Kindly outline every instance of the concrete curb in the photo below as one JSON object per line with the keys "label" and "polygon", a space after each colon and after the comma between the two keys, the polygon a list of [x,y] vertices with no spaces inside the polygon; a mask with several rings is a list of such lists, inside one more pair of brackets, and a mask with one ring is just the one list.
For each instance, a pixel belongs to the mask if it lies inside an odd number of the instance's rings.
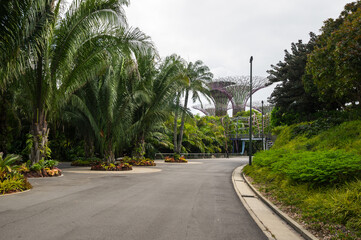
{"label": "concrete curb", "polygon": [[244,177],[244,173],[242,171],[242,177],[250,188],[251,188],[262,202],[263,202],[270,208],[282,219],[287,223],[297,232],[303,237],[308,240],[318,240],[318,238],[314,236],[314,235],[304,228],[299,224],[283,212],[276,206],[264,197],[263,196],[258,190],[254,188],[252,184]]}
{"label": "concrete curb", "polygon": [[255,222],[258,226],[263,232],[269,240],[276,240],[272,235],[272,234],[267,228],[261,221],[253,211],[244,199],[242,194],[240,190],[236,187],[236,177],[235,177],[238,171],[242,171],[242,170],[244,166],[240,166],[235,169],[234,170],[232,174],[232,182],[235,190],[242,204],[246,209]]}
{"label": "concrete curb", "polygon": [[24,193],[28,192],[32,189],[26,189],[28,190],[17,192],[4,194],[0,194],[0,197],[10,196]]}

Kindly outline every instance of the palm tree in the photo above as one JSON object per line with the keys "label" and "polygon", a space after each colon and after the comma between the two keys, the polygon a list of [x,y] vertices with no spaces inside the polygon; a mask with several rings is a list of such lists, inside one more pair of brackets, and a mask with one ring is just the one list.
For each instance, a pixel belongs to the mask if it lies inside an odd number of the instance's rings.
{"label": "palm tree", "polygon": [[163,123],[168,117],[173,108],[173,101],[180,82],[184,80],[180,67],[181,60],[178,56],[174,55],[165,58],[160,64],[158,68],[155,65],[154,61],[156,57],[154,53],[150,52],[146,55],[138,55],[137,60],[140,80],[137,86],[137,94],[136,106],[133,118],[133,129],[135,136],[134,138],[136,143],[134,154],[141,159],[144,156],[146,148],[146,141],[149,140],[148,143],[152,142],[154,138],[161,139],[162,125]]}
{"label": "palm tree", "polygon": [[126,131],[130,128],[133,96],[132,86],[136,79],[131,75],[136,71],[134,63],[131,59],[119,58],[119,62],[114,61],[112,65],[107,69],[105,73],[101,76],[88,82],[86,85],[71,96],[71,104],[68,108],[67,115],[71,123],[76,124],[77,129],[84,130],[83,134],[89,138],[95,138],[105,159],[109,163],[114,162],[116,149],[122,145],[126,145],[130,140],[127,136]]}
{"label": "palm tree", "polygon": [[[32,122],[31,133],[33,137],[33,146],[31,154],[32,163],[39,161],[44,155],[49,131],[47,121],[49,115],[54,116],[61,103],[65,102],[75,90],[81,87],[89,80],[97,76],[107,68],[112,57],[107,48],[116,45],[125,53],[142,47],[142,43],[148,38],[138,30],[127,28],[124,12],[122,6],[127,5],[128,0],[75,0],[71,5],[63,17],[60,13],[63,1],[59,0],[25,0],[23,4],[18,4],[13,1],[6,1],[4,7],[6,15],[1,18],[1,37],[0,48],[8,50],[0,57],[5,62],[1,67],[0,73],[4,80],[3,88],[10,78],[17,79],[22,90],[22,97],[28,99],[28,107]],[[15,50],[9,50],[6,44],[9,42],[13,44],[9,47],[15,47]],[[15,74],[8,70],[12,66],[16,66]],[[14,36],[20,39],[11,41]],[[16,17],[9,17],[12,13]]]}
{"label": "palm tree", "polygon": [[[211,81],[213,77],[213,75],[210,71],[208,67],[204,65],[202,61],[199,60],[194,63],[189,62],[185,68],[184,71],[185,76],[189,79],[189,83],[183,90],[185,95],[183,108],[185,109],[182,113],[181,124],[179,134],[178,144],[175,153],[180,153],[182,146],[183,136],[185,117],[187,113],[186,111],[188,106],[189,97],[190,91],[192,94],[192,98],[193,102],[200,99],[200,95],[205,95],[205,96],[209,95],[209,91],[207,87],[207,83]],[[176,125],[175,128],[176,130]]]}

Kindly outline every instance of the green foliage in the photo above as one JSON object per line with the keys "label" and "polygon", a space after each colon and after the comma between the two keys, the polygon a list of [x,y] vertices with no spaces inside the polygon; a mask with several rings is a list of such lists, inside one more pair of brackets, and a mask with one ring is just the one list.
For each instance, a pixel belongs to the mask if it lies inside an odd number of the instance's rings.
{"label": "green foliage", "polygon": [[10,173],[12,172],[12,167],[16,161],[20,160],[20,156],[12,154],[8,154],[5,158],[3,158],[3,154],[1,151],[0,156],[0,170],[1,172]]}
{"label": "green foliage", "polygon": [[42,170],[44,167],[44,166],[38,163],[33,164],[30,168],[31,171],[37,171],[37,172]]}
{"label": "green foliage", "polygon": [[47,168],[53,169],[51,168],[58,166],[59,162],[55,160],[46,160],[44,163],[44,167]]}
{"label": "green foliage", "polygon": [[[198,116],[193,117],[195,118],[187,118],[185,122],[184,127],[183,145],[182,152],[204,153],[216,153],[221,152],[225,150],[225,141],[227,141],[225,134],[225,130],[222,125],[220,117],[216,117],[206,116],[202,117]],[[173,140],[173,127],[174,119],[175,118],[171,117],[165,122],[165,126],[168,130],[168,137]],[[170,147],[168,151],[173,151]],[[178,121],[178,125],[181,123]],[[227,145],[231,147],[231,144]],[[167,151],[167,149],[164,150]]]}
{"label": "green foliage", "polygon": [[328,19],[322,28],[322,34],[317,37],[315,49],[308,57],[306,70],[308,74],[312,75],[317,91],[319,98],[328,104],[330,108],[334,109],[338,107],[343,107],[348,103],[353,103],[354,105],[361,100],[360,94],[361,90],[360,80],[361,74],[360,66],[361,64],[360,37],[361,31],[361,1],[357,1],[346,5],[344,10],[337,19]]}
{"label": "green foliage", "polygon": [[325,120],[315,121],[315,122],[295,124],[284,128],[278,136],[273,148],[274,149],[285,149],[289,151],[297,151],[301,150],[316,151],[328,150],[330,149],[335,150],[339,149],[358,154],[361,154],[360,145],[361,147],[361,141],[360,137],[361,133],[361,120],[346,122],[339,125],[336,125],[330,129],[326,124],[330,121]]}
{"label": "green foliage", "polygon": [[4,159],[3,157],[3,153],[0,153],[0,193],[3,194],[12,192],[21,191],[31,188],[31,186],[20,172],[22,171],[18,172],[19,168],[20,167],[14,166],[15,162],[19,160],[20,156],[12,154],[8,154]]}
{"label": "green foliage", "polygon": [[278,84],[271,95],[270,102],[276,105],[271,114],[272,126],[287,125],[307,120],[313,119],[313,114],[322,109],[322,105],[314,94],[311,86],[306,92],[303,80],[305,78],[312,81],[309,76],[305,76],[305,70],[307,59],[307,55],[312,52],[315,42],[315,36],[312,32],[310,35],[311,39],[306,45],[301,40],[296,43],[291,43],[291,52],[285,51],[284,61],[272,66],[272,70],[268,70],[270,83],[276,83]]}
{"label": "green foliage", "polygon": [[[320,119],[316,121],[297,124],[281,128],[274,146],[271,150],[257,153],[254,157],[253,165],[244,167],[245,173],[251,176],[256,182],[264,184],[263,188],[279,201],[289,206],[295,211],[301,214],[302,220],[310,225],[312,229],[320,230],[319,223],[323,222],[335,239],[356,239],[361,237],[360,224],[361,220],[360,213],[361,200],[360,196],[361,180],[361,138],[361,120],[339,123],[344,118],[339,116],[328,119]],[[337,226],[341,224],[343,228]]]}
{"label": "green foliage", "polygon": [[20,191],[23,191],[31,188],[32,187],[31,185],[25,178],[22,174],[13,172],[7,174],[3,177],[0,178],[0,193],[2,194]]}

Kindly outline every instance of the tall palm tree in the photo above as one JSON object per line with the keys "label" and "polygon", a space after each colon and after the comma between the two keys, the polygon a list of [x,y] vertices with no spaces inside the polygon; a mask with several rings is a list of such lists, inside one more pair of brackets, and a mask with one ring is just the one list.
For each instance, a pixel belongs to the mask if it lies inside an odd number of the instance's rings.
{"label": "tall palm tree", "polygon": [[[129,52],[133,49],[141,48],[142,41],[147,39],[138,29],[128,29],[124,13],[123,6],[128,4],[128,0],[75,0],[64,15],[59,14],[64,2],[60,0],[25,0],[25,4],[16,4],[17,1],[6,1],[4,12],[8,14],[1,19],[1,26],[0,31],[5,34],[1,39],[0,45],[1,49],[7,49],[6,44],[10,42],[15,47],[15,51],[9,50],[0,58],[6,61],[1,67],[0,73],[5,79],[15,78],[20,82],[20,86],[23,91],[21,97],[29,99],[27,108],[32,120],[31,134],[33,135],[33,146],[31,154],[31,159],[34,164],[44,156],[49,131],[47,123],[48,115],[53,116],[60,104],[69,98],[74,91],[84,85],[86,81],[95,77],[109,66],[111,55],[106,49],[112,45],[123,46],[123,52]],[[8,70],[13,65],[17,66],[15,74],[10,74]],[[19,40],[10,41],[15,36],[20,36]],[[12,14],[16,15],[12,18],[6,18]]]}
{"label": "tall palm tree", "polygon": [[185,68],[184,71],[185,76],[189,79],[189,84],[183,89],[184,93],[184,103],[183,107],[185,111],[182,112],[181,123],[179,134],[178,144],[176,150],[176,154],[181,152],[183,137],[184,126],[185,118],[187,113],[186,111],[188,107],[189,95],[191,92],[193,102],[200,99],[201,94],[206,96],[209,95],[209,91],[207,87],[207,83],[211,81],[213,77],[213,75],[210,71],[208,67],[204,65],[202,61],[199,60],[194,63],[189,62]]}
{"label": "tall palm tree", "polygon": [[68,108],[67,115],[71,123],[76,124],[77,129],[85,129],[89,133],[84,132],[84,136],[94,137],[97,141],[101,152],[108,163],[114,162],[116,149],[130,141],[126,133],[131,124],[132,104],[134,92],[132,91],[137,75],[133,74],[136,72],[134,62],[130,59],[119,58],[119,62],[114,61],[112,65],[107,69],[105,73],[101,76],[88,82],[86,85],[71,96],[71,104]]}
{"label": "tall palm tree", "polygon": [[137,86],[137,91],[138,101],[137,99],[133,119],[133,128],[135,135],[135,139],[136,145],[134,154],[141,159],[145,155],[146,140],[153,137],[155,138],[159,137],[158,133],[162,131],[162,124],[167,118],[172,110],[173,103],[176,92],[180,83],[185,78],[181,74],[180,64],[181,60],[178,56],[173,55],[166,57],[157,68],[154,62],[156,56],[151,51],[147,55],[137,56],[137,60],[140,80]]}

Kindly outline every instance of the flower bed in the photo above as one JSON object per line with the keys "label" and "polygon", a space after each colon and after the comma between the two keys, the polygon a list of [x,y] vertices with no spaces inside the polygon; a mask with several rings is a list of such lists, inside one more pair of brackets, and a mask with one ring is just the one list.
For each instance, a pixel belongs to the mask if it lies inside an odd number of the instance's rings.
{"label": "flower bed", "polygon": [[123,163],[127,163],[134,166],[156,166],[156,162],[155,164],[154,160],[147,158],[139,159],[141,158],[135,158],[125,157],[120,161]]}
{"label": "flower bed", "polygon": [[132,166],[130,164],[126,163],[120,163],[116,164],[110,163],[111,164],[103,163],[99,163],[97,164],[92,166],[91,169],[91,170],[104,171],[125,171],[132,170]]}
{"label": "flower bed", "polygon": [[62,171],[56,167],[52,167],[54,168],[44,168],[40,170],[32,170],[24,172],[22,172],[23,175],[28,178],[46,177],[53,177],[60,176],[62,175]]}
{"label": "flower bed", "polygon": [[30,163],[24,163],[21,165],[16,167],[16,170],[23,175],[28,178],[47,177],[52,177],[61,176],[62,174],[62,170],[56,167],[58,165],[58,161],[52,160],[41,160],[37,163],[36,163],[29,167]]}
{"label": "flower bed", "polygon": [[9,154],[4,158],[3,157],[3,153],[0,153],[0,194],[4,194],[18,192],[33,188],[32,187],[31,184],[27,181],[26,177],[17,170],[17,166],[12,165],[21,158],[20,157],[20,156]]}
{"label": "flower bed", "polygon": [[176,163],[186,163],[188,162],[185,158],[184,156],[180,157],[178,159],[173,157],[165,157],[165,162]]}

